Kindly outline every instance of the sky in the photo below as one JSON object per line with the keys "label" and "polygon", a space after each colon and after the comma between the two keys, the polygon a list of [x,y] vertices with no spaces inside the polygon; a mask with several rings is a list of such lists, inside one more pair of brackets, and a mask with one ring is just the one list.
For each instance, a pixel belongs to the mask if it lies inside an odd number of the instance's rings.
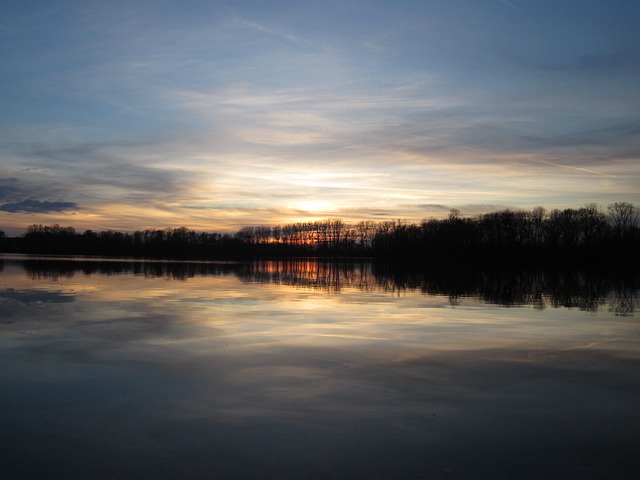
{"label": "sky", "polygon": [[0,230],[17,235],[29,225],[58,223],[84,229],[125,231],[182,226],[201,231],[233,232],[246,225],[277,224],[336,217],[346,221],[403,219],[412,222],[445,215],[453,207],[470,216],[500,209],[577,208],[591,202],[603,206],[619,201],[640,202],[640,1],[611,0],[233,1],[28,1],[3,2],[0,15]]}

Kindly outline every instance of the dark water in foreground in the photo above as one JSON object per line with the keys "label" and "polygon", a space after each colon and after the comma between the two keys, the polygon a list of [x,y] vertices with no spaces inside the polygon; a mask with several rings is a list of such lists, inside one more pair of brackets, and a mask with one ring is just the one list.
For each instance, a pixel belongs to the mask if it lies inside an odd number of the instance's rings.
{"label": "dark water in foreground", "polygon": [[344,265],[310,262],[269,262],[229,264],[34,261],[4,256],[0,266],[0,477],[10,479],[130,479],[297,478],[556,479],[636,478],[640,467],[640,331],[637,312],[640,294],[634,281],[576,272],[412,272],[364,263]]}

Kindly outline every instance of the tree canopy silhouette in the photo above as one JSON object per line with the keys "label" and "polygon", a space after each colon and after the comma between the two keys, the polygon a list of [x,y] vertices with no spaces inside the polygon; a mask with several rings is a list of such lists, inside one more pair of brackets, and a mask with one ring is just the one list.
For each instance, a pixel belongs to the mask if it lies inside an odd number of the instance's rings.
{"label": "tree canopy silhouette", "polygon": [[184,227],[146,230],[129,233],[110,230],[97,232],[89,230],[79,234],[73,227],[57,225],[30,225],[23,236],[10,238],[0,235],[0,248],[6,252],[77,255],[95,255],[182,259],[241,258],[265,256],[310,256],[407,258],[434,261],[450,261],[454,259],[477,261],[564,259],[637,262],[640,243],[639,210],[630,202],[617,202],[608,206],[606,213],[592,203],[578,209],[548,210],[539,207],[529,210],[503,210],[466,218],[455,208],[445,219],[428,218],[417,224],[399,220],[377,222],[367,221],[349,224],[338,218],[278,225],[244,226],[234,234],[197,232]]}

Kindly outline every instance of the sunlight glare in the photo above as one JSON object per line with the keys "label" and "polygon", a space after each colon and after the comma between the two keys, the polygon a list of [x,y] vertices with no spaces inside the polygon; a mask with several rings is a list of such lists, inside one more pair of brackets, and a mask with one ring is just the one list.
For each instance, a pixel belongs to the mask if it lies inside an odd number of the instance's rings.
{"label": "sunlight glare", "polygon": [[330,203],[325,201],[304,201],[296,203],[296,208],[308,212],[322,212],[330,210]]}

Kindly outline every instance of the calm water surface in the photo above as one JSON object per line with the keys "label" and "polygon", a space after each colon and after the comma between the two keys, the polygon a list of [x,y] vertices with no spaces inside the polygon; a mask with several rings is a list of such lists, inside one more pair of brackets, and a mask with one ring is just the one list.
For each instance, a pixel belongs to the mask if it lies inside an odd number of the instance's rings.
{"label": "calm water surface", "polygon": [[583,478],[636,478],[640,468],[640,338],[637,285],[580,274],[449,272],[400,272],[366,263],[344,265],[309,262],[262,262],[247,264],[177,264],[59,260],[46,262],[4,255],[0,266],[0,471],[6,479],[422,478],[431,479]]}

